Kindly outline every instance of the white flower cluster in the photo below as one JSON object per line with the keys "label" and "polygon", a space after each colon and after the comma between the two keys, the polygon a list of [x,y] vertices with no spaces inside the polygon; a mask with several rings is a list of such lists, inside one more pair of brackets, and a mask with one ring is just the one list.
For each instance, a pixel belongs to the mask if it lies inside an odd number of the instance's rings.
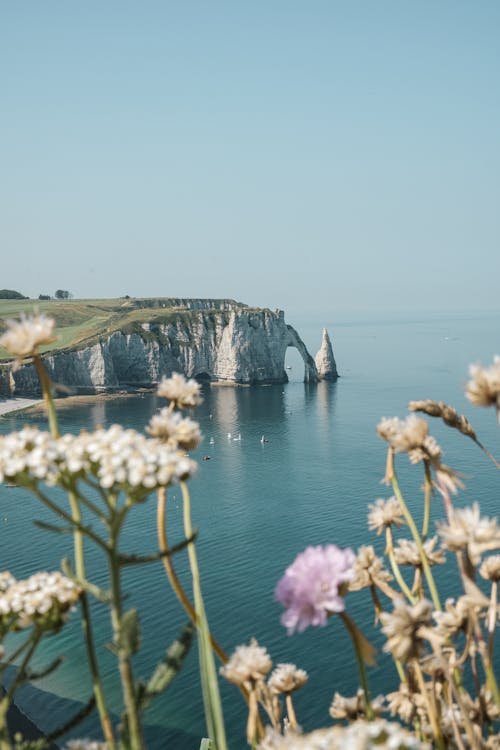
{"label": "white flower cluster", "polygon": [[49,484],[54,483],[59,472],[59,464],[64,460],[56,440],[51,437],[50,433],[38,430],[38,428],[26,425],[21,431],[8,434],[0,437],[0,481],[11,480],[24,475],[44,480]]}
{"label": "white flower cluster", "polygon": [[12,354],[18,357],[23,357],[28,356],[36,352],[41,345],[51,343],[55,340],[53,332],[55,322],[54,319],[41,314],[30,316],[22,314],[20,320],[6,319],[7,330],[0,338],[0,344]]}
{"label": "white flower cluster", "polygon": [[78,738],[78,739],[67,740],[65,747],[64,745],[64,750],[106,750],[107,746],[107,743],[89,739],[90,738]]}
{"label": "white flower cluster", "polygon": [[416,736],[396,722],[379,719],[372,721],[367,721],[360,719],[346,726],[336,726],[318,730],[305,734],[290,732],[283,736],[268,728],[265,738],[258,745],[258,750],[429,750],[429,745],[418,740]]}
{"label": "white flower cluster", "polygon": [[13,582],[0,595],[0,621],[5,629],[19,630],[35,625],[43,629],[57,629],[67,619],[69,611],[78,600],[81,590],[75,583],[57,571],[52,573],[42,572],[37,573],[25,580],[17,581],[11,577]]}
{"label": "white flower cluster", "polygon": [[68,434],[56,439],[34,427],[25,427],[21,431],[0,437],[0,481],[16,481],[20,483],[34,479],[44,480],[49,484],[65,484],[70,479],[83,473],[89,473],[95,476],[103,489],[123,490],[139,498],[158,486],[165,486],[187,478],[194,473],[197,464],[180,452],[157,440],[150,439],[131,429],[125,429],[118,425],[113,425],[107,429],[99,429],[92,433],[82,433],[76,436]]}

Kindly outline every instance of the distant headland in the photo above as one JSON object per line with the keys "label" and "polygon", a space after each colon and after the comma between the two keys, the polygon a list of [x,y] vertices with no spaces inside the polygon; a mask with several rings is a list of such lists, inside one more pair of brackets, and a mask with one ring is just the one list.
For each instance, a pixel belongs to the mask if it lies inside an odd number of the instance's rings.
{"label": "distant headland", "polygon": [[[231,299],[127,298],[118,299],[82,300],[66,299],[40,300],[35,303],[39,311],[55,318],[58,340],[43,350],[43,358],[51,379],[74,393],[112,392],[124,388],[151,388],[162,378],[176,371],[203,382],[249,385],[287,382],[285,358],[287,347],[296,347],[304,361],[304,381],[335,380],[339,377],[328,332],[324,328],[321,347],[315,358],[311,356],[297,331],[285,322],[284,311],[252,307]],[[35,396],[40,392],[35,367],[28,362],[18,369],[13,368],[6,351],[0,350],[0,393],[5,396]],[[26,300],[0,300],[0,331],[3,319],[29,312]]]}

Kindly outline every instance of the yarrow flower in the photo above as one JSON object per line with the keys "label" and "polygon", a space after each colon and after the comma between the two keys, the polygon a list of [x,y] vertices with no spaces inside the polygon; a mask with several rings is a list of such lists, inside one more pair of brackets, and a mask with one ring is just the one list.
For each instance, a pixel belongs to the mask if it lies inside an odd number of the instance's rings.
{"label": "yarrow flower", "polygon": [[496,355],[492,364],[489,368],[484,368],[479,364],[475,364],[470,366],[469,370],[471,378],[466,385],[465,394],[472,403],[477,406],[495,406],[500,421],[500,356]]}
{"label": "yarrow flower", "polygon": [[64,486],[86,473],[94,474],[102,488],[126,492],[136,500],[140,500],[152,490],[159,486],[165,486],[186,479],[196,471],[196,463],[180,452],[157,440],[148,438],[132,429],[125,429],[118,425],[113,425],[107,429],[99,429],[92,433],[68,434],[54,440],[49,433],[28,426],[19,432],[0,436],[0,481],[14,481],[20,484],[34,480],[43,480],[49,484],[59,484]]}
{"label": "yarrow flower", "polygon": [[308,679],[307,673],[303,670],[298,668],[293,664],[287,663],[278,664],[272,673],[268,681],[268,686],[272,693],[277,694],[289,694],[295,691],[304,685]]}
{"label": "yarrow flower", "polygon": [[0,338],[0,346],[3,346],[11,354],[19,358],[25,357],[36,353],[40,346],[54,342],[56,340],[53,335],[53,331],[55,323],[54,319],[42,314],[36,314],[32,316],[27,316],[23,313],[20,320],[10,319],[6,319],[7,330]]}
{"label": "yarrow flower", "polygon": [[81,589],[71,580],[57,571],[52,573],[42,572],[37,573],[25,580],[17,581],[8,587],[0,596],[0,621],[3,628],[19,630],[34,625],[40,628],[50,630],[57,630],[66,620],[70,610],[79,599]]}
{"label": "yarrow flower", "polygon": [[192,379],[187,380],[182,374],[177,373],[173,373],[170,378],[163,378],[158,387],[157,395],[170,400],[178,409],[189,408],[194,408],[202,403],[202,399],[200,394],[201,388],[200,384]]}
{"label": "yarrow flower", "polygon": [[285,606],[286,610],[281,617],[281,621],[291,635],[296,630],[301,632],[311,625],[325,625],[330,614],[344,611],[344,587],[353,577],[353,567],[356,556],[351,549],[341,549],[335,545],[307,547],[286,570],[276,587],[275,594],[277,600]]}
{"label": "yarrow flower", "polygon": [[237,647],[225,665],[220,668],[220,674],[232,683],[239,685],[249,682],[256,682],[264,680],[272,665],[271,659],[265,647],[259,646],[256,639],[252,638],[249,645],[241,645]]}
{"label": "yarrow flower", "polygon": [[396,722],[379,719],[372,721],[358,720],[346,726],[338,725],[304,734],[289,732],[283,736],[275,730],[267,728],[265,737],[257,746],[257,750],[429,750],[429,745],[419,740],[416,736]]}
{"label": "yarrow flower", "polygon": [[156,437],[161,441],[167,443],[171,448],[175,449],[180,448],[186,450],[191,450],[197,447],[201,440],[201,433],[198,423],[187,417],[183,418],[179,412],[172,412],[167,408],[163,408],[159,414],[153,415],[146,430],[152,437]]}

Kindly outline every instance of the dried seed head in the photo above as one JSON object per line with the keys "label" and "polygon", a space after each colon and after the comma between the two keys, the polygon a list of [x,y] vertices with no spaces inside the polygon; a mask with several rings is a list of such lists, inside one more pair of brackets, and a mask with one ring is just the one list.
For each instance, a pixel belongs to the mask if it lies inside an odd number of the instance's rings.
{"label": "dried seed head", "polygon": [[[366,717],[366,703],[364,691],[359,689],[356,695],[352,697],[346,697],[337,692],[335,694],[329,710],[330,716],[335,719],[346,720],[353,721],[357,719]],[[379,716],[385,711],[385,700],[384,696],[380,695],[371,701],[371,706],[375,715]]]}
{"label": "dried seed head", "polygon": [[500,529],[495,519],[480,516],[480,509],[478,503],[474,503],[472,507],[453,510],[448,523],[437,522],[438,529],[443,541],[444,547],[455,552],[466,550],[472,565],[478,565],[484,552],[500,549]]}
{"label": "dried seed head", "polygon": [[376,500],[374,504],[369,504],[368,524],[370,530],[375,530],[379,536],[386,528],[391,526],[400,527],[405,524],[404,518],[400,504],[394,496],[386,500],[380,498]]}
{"label": "dried seed head", "polygon": [[40,346],[54,342],[56,340],[53,334],[55,320],[42,314],[37,314],[30,316],[22,314],[20,320],[10,319],[6,319],[7,330],[0,338],[0,346],[3,346],[11,354],[19,358],[23,358],[37,353]]}
{"label": "dried seed head", "polygon": [[278,664],[273,671],[268,681],[268,686],[272,693],[277,694],[289,694],[295,691],[304,685],[308,679],[307,673],[303,670],[298,668],[293,664],[288,663]]}
{"label": "dried seed head", "polygon": [[359,549],[356,556],[353,567],[354,576],[348,585],[350,591],[354,591],[369,587],[378,583],[386,583],[394,578],[384,567],[384,563],[382,559],[376,555],[373,546],[362,545]]}
{"label": "dried seed head", "polygon": [[465,416],[461,415],[451,406],[441,401],[425,400],[414,400],[409,402],[408,407],[409,411],[417,411],[425,413],[430,416],[439,417],[449,426],[458,430],[463,434],[476,441],[476,435],[472,426]]}
{"label": "dried seed head", "polygon": [[255,682],[264,679],[271,668],[272,662],[268,653],[265,647],[260,647],[256,639],[252,638],[249,645],[242,645],[238,646],[226,664],[220,668],[220,674],[229,681],[235,684],[241,685],[246,682]]}
{"label": "dried seed head", "polygon": [[487,580],[496,581],[500,581],[500,555],[496,554],[488,557],[483,561],[479,570],[481,576]]}
{"label": "dried seed head", "polygon": [[469,371],[471,378],[466,385],[465,392],[468,399],[476,406],[495,406],[500,420],[500,358],[498,355],[494,357],[494,363],[489,368],[484,368],[479,364],[469,366]]}
{"label": "dried seed head", "polygon": [[[410,565],[416,567],[422,567],[422,561],[417,544],[412,540],[402,539],[398,541],[398,546],[394,550],[396,562],[400,565]],[[444,553],[441,549],[433,550],[438,540],[437,535],[427,540],[423,544],[425,555],[430,566],[445,563]]]}
{"label": "dried seed head", "polygon": [[405,662],[412,658],[418,657],[423,653],[424,645],[421,628],[429,628],[432,624],[432,605],[429,601],[424,599],[411,607],[402,597],[395,599],[393,613],[384,612],[379,616],[383,625],[382,629],[388,640],[384,647],[385,652],[391,652],[396,659]]}

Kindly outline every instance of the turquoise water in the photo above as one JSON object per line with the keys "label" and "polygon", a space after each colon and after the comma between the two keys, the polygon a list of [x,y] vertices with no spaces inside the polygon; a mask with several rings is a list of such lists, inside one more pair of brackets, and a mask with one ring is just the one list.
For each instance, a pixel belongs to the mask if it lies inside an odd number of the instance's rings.
{"label": "turquoise water", "polygon": [[[309,672],[309,684],[296,695],[299,720],[307,730],[329,721],[328,707],[335,690],[351,695],[357,687],[354,655],[341,623],[333,618],[326,627],[288,637],[279,621],[281,610],[273,598],[274,585],[295,556],[309,544],[333,543],[354,548],[372,542],[381,553],[384,541],[367,531],[366,504],[391,493],[380,483],[384,471],[385,447],[374,431],[381,416],[403,415],[410,398],[436,398],[452,403],[472,421],[481,440],[495,453],[500,453],[498,429],[493,411],[473,409],[462,394],[469,362],[481,360],[488,365],[499,350],[499,315],[450,315],[398,319],[388,315],[362,319],[315,320],[312,316],[289,317],[312,353],[320,346],[322,324],[329,327],[341,378],[336,384],[304,385],[301,358],[292,349],[287,359],[290,384],[253,388],[207,387],[198,414],[205,440],[194,456],[210,455],[210,461],[200,461],[199,477],[191,483],[194,525],[199,528],[198,549],[206,607],[213,632],[228,652],[254,635],[267,648],[275,662],[292,661]],[[31,521],[50,517],[25,491],[0,487],[1,567],[22,578],[39,569],[54,568],[69,550],[67,537],[49,535],[35,528]],[[127,570],[128,606],[139,606],[144,645],[135,663],[137,676],[147,677],[186,620],[159,565]],[[79,620],[76,613],[59,637],[46,640],[44,660],[63,652],[66,660],[58,671],[25,692],[20,703],[47,731],[68,718],[68,699],[86,701],[90,690],[84,667]],[[148,746],[186,750],[197,747],[205,731],[197,674],[197,656],[194,648],[182,673],[146,715]],[[479,499],[484,514],[498,513],[498,480],[495,468],[471,442],[433,420],[430,430],[444,449],[446,463],[466,472],[466,489],[456,500],[460,506]],[[75,431],[118,422],[141,430],[160,404],[153,395],[128,399],[105,400],[60,411],[61,431]],[[156,547],[154,498],[133,511],[124,542],[129,551],[152,552]],[[227,728],[232,748],[244,747],[245,711],[238,691],[231,685],[221,684]],[[111,638],[106,610],[100,604],[94,607],[99,648],[113,710],[119,712],[120,701],[113,675],[114,658],[104,647]],[[381,643],[373,627],[369,598],[362,592],[347,596],[348,611],[376,643]],[[399,474],[408,498],[419,518],[421,474],[401,457]],[[376,668],[369,670],[374,693],[394,687],[396,676],[389,659],[381,654]],[[169,539],[172,543],[183,538],[179,491],[169,493]],[[445,595],[456,593],[453,561],[437,575]],[[16,413],[0,420],[1,432],[17,429],[34,417]],[[97,553],[89,558],[89,574],[99,583],[105,583],[103,561]],[[185,555],[174,558],[178,573],[189,588]],[[443,516],[439,499],[433,505],[434,519]],[[96,731],[95,720],[84,726],[85,735]]]}

